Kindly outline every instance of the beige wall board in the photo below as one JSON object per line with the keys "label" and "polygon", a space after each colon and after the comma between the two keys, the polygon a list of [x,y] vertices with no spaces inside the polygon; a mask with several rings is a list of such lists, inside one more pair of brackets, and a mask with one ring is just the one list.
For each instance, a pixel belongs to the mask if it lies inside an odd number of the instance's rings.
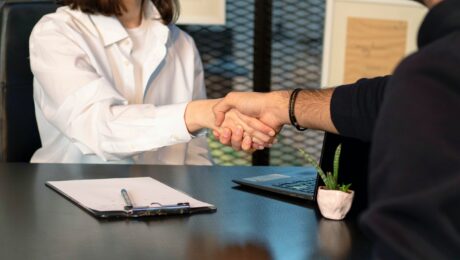
{"label": "beige wall board", "polygon": [[395,66],[405,55],[406,48],[407,22],[402,20],[389,20],[349,17],[347,20],[347,27],[345,53],[344,72],[343,82],[347,84],[355,82],[359,79],[365,77],[374,77],[377,75],[386,75],[391,74]]}
{"label": "beige wall board", "polygon": [[351,83],[362,77],[370,77],[386,75],[391,73],[402,58],[408,54],[416,50],[416,38],[419,27],[427,11],[425,7],[407,0],[328,0],[327,5],[323,53],[322,82],[323,87],[335,86],[347,83]]}
{"label": "beige wall board", "polygon": [[180,0],[180,10],[181,10],[178,22],[178,24],[189,24],[212,25],[224,25],[226,17],[225,8],[225,0]]}

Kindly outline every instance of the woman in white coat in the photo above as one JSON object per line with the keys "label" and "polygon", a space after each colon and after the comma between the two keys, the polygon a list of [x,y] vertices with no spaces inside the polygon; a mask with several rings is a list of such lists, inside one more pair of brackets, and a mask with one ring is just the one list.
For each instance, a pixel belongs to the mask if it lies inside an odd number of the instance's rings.
{"label": "woman in white coat", "polygon": [[206,100],[202,64],[193,39],[173,24],[176,14],[176,0],[65,0],[65,5],[53,13],[45,16],[37,23],[30,37],[30,58],[32,71],[34,75],[34,97],[36,114],[42,145],[32,157],[32,162],[72,163],[136,163],[159,164],[211,164],[206,139],[199,130],[205,128],[212,128],[226,135],[231,134],[240,139],[244,132],[249,133],[247,145],[251,143],[251,137],[267,142],[274,134],[273,130],[254,119],[246,117],[234,111],[228,115],[222,129],[215,129],[212,107],[218,100]]}

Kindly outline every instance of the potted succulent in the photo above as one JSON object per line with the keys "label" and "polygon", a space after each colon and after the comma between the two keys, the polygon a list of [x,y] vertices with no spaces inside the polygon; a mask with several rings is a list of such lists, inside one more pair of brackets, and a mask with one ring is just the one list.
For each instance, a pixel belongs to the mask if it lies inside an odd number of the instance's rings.
{"label": "potted succulent", "polygon": [[314,158],[309,154],[302,150],[299,151],[304,155],[305,159],[317,169],[318,173],[325,184],[325,186],[319,186],[317,193],[317,201],[321,214],[326,218],[336,220],[340,220],[344,218],[348,212],[350,210],[354,195],[354,191],[349,189],[352,184],[338,184],[339,161],[341,150],[341,144],[336,149],[334,157],[333,168],[333,173],[329,172],[325,173],[320,167]]}

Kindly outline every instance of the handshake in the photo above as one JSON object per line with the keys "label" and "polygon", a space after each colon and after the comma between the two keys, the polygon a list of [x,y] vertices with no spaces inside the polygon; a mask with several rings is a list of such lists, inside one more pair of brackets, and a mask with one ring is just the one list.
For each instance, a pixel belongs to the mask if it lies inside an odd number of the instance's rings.
{"label": "handshake", "polygon": [[[187,108],[185,117],[188,130],[192,132],[204,127],[212,129],[215,136],[222,144],[230,146],[234,149],[250,152],[272,146],[275,141],[276,135],[280,132],[283,125],[292,124],[299,130],[303,130],[307,127],[337,133],[330,116],[330,99],[332,95],[333,89],[313,90],[303,90],[297,89],[293,91],[289,90],[276,91],[267,93],[245,92],[232,92],[221,99],[192,101]],[[192,122],[201,122],[196,125]]]}
{"label": "handshake", "polygon": [[257,149],[261,150],[267,147],[271,147],[275,140],[277,134],[285,123],[281,110],[287,113],[287,105],[281,97],[285,95],[289,95],[287,91],[283,92],[262,93],[238,92],[231,92],[224,98],[219,100],[213,107],[213,112],[215,119],[215,126],[213,129],[214,136],[224,145],[231,145],[233,149],[251,152]]}

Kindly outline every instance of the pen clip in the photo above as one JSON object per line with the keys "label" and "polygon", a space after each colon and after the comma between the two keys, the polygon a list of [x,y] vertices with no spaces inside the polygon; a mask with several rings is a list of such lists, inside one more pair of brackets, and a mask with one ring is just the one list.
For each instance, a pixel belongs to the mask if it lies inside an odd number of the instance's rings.
{"label": "pen clip", "polygon": [[[165,215],[182,214],[186,214],[190,213],[190,204],[187,202],[168,205],[162,205],[161,203],[155,202],[153,204],[152,202],[149,206],[141,207],[133,207],[132,209],[128,210],[128,214],[135,216],[146,216]],[[153,205],[158,205],[156,206],[151,206]]]}

